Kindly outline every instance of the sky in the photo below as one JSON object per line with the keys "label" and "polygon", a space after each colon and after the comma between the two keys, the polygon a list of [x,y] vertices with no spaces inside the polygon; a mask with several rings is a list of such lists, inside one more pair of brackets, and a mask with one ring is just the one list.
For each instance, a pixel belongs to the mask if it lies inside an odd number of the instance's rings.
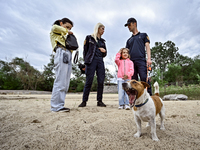
{"label": "sky", "polygon": [[50,56],[52,53],[52,49],[49,35],[53,23],[57,20],[66,17],[73,21],[74,26],[71,30],[77,38],[79,45],[79,56],[82,57],[83,48],[83,44],[86,36],[92,34],[95,26],[99,22],[105,25],[105,31],[102,36],[106,41],[107,51],[107,55],[104,59],[106,67],[112,71],[113,71],[114,59],[116,54],[120,48],[125,47],[127,39],[133,34],[124,25],[130,17],[136,17],[138,29],[141,32],[147,33],[150,39],[150,46],[151,48],[155,46],[155,42],[160,42],[164,43],[169,40],[175,43],[179,50],[178,52],[183,55],[193,58],[195,56],[200,54],[199,47],[200,49],[200,0],[139,0],[74,0],[0,0],[0,60],[9,61],[16,57],[22,58],[30,63],[35,68],[41,71],[44,69],[44,65],[47,65],[50,61]]}

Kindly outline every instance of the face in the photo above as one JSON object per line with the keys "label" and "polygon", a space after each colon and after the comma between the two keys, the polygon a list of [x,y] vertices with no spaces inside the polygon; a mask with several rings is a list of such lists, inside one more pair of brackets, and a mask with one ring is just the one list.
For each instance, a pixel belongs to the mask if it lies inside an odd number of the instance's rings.
{"label": "face", "polygon": [[149,86],[146,82],[142,82],[141,80],[141,82],[134,80],[130,80],[132,81],[129,81],[125,83],[122,84],[123,88],[128,95],[129,97],[129,101],[130,105],[134,105],[137,98],[138,98],[144,93],[144,89],[147,87],[149,87]]}
{"label": "face", "polygon": [[69,29],[67,30],[71,30],[72,26],[71,24],[67,22],[64,24],[61,22],[60,21],[60,25],[63,27]]}
{"label": "face", "polygon": [[130,32],[133,32],[135,28],[136,24],[137,23],[132,23],[132,21],[129,25],[128,23],[128,28]]}
{"label": "face", "polygon": [[128,50],[124,49],[122,52],[122,57],[123,59],[127,59],[129,55],[129,54]]}
{"label": "face", "polygon": [[100,28],[99,26],[98,33],[101,35],[103,35],[105,28],[106,27],[102,26]]}

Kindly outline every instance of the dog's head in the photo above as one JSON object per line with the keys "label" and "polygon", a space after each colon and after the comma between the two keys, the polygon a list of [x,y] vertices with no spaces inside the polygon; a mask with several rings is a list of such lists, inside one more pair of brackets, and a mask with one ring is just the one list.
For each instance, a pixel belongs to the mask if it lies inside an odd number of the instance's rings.
{"label": "dog's head", "polygon": [[135,104],[135,100],[139,98],[144,92],[144,89],[147,87],[149,87],[149,84],[145,82],[141,81],[140,82],[135,80],[131,80],[125,83],[122,83],[122,86],[125,91],[128,95],[129,97],[129,101],[130,105],[134,105]]}

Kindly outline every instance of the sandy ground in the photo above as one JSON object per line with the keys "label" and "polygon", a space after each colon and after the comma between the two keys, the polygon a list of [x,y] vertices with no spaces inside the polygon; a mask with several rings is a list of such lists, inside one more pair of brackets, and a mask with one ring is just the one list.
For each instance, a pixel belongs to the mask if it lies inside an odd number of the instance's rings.
{"label": "sandy ground", "polygon": [[77,108],[81,101],[82,94],[68,94],[66,97],[66,107],[71,108],[71,111],[67,113],[60,112],[54,113],[50,111],[50,99],[51,95],[0,95],[0,150],[7,150],[17,149],[22,150],[28,149],[57,150],[133,150],[151,150],[149,149],[158,150],[164,149],[167,150],[183,150],[200,149],[200,101],[165,101],[164,103],[166,108],[165,131],[160,130],[160,120],[158,115],[156,119],[157,125],[157,135],[160,140],[158,143],[151,140],[150,127],[146,127],[146,123],[142,122],[142,135],[139,139],[133,136],[136,132],[136,127],[132,111],[130,110],[118,110],[118,99],[117,94],[104,94],[104,98],[103,101],[107,104],[107,108],[96,107],[96,94],[92,93],[90,96],[87,107],[83,108]]}

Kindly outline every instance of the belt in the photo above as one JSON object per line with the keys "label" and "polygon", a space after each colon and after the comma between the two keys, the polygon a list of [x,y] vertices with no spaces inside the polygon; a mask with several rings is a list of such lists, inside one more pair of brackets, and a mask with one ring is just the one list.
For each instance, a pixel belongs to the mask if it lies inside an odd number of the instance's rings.
{"label": "belt", "polygon": [[54,47],[54,51],[55,53],[58,47],[59,49],[59,47],[66,51],[67,49],[67,48],[60,44],[57,44],[55,48]]}

